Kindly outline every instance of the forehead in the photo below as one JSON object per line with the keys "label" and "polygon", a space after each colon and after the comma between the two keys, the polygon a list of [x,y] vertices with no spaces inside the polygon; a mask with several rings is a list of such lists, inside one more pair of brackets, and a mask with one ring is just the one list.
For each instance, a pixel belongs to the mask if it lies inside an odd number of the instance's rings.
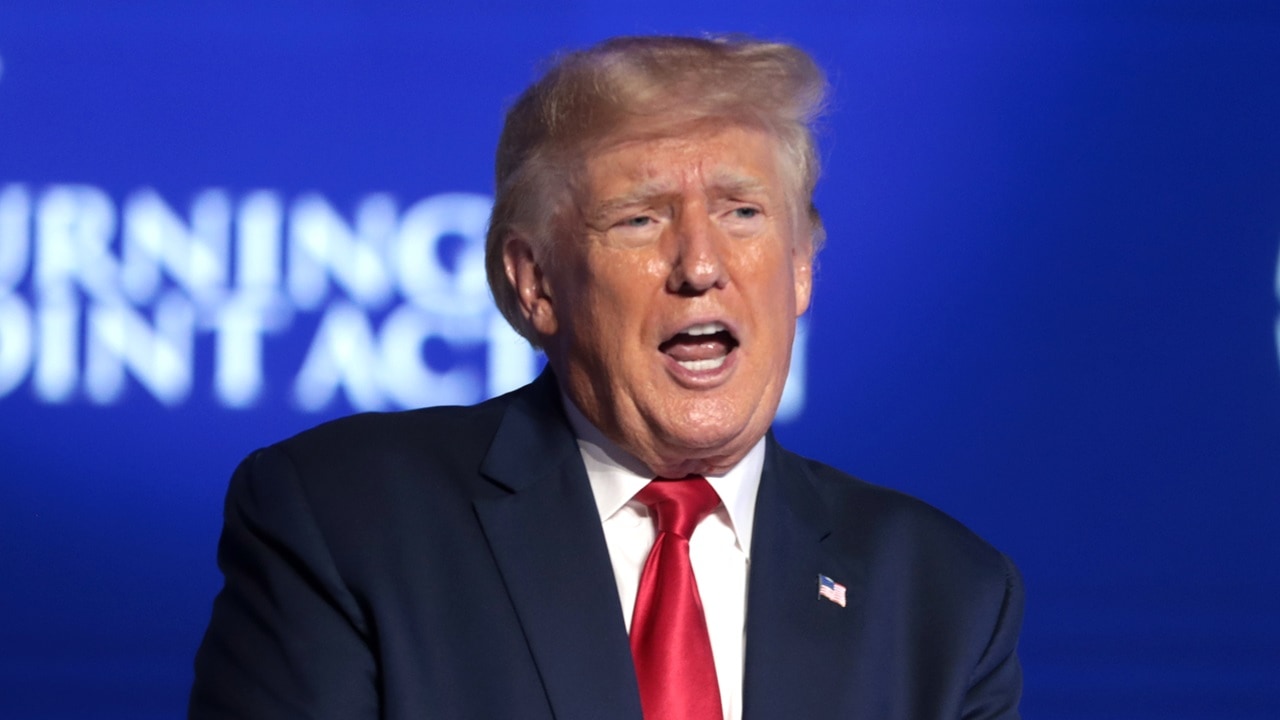
{"label": "forehead", "polygon": [[601,143],[586,153],[583,169],[588,201],[599,201],[619,192],[632,193],[648,189],[655,193],[677,192],[694,188],[731,190],[738,189],[781,193],[780,165],[782,157],[778,141],[770,133],[746,127],[730,126],[659,136],[626,136]]}

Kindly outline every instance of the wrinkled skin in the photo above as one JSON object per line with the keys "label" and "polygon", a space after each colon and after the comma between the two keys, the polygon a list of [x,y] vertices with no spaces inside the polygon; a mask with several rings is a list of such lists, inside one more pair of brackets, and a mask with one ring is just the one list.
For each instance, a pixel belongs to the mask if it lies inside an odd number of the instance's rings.
{"label": "wrinkled skin", "polygon": [[583,161],[576,211],[551,263],[539,257],[537,245],[514,233],[504,244],[506,271],[567,395],[599,429],[659,475],[715,474],[735,465],[766,432],[776,412],[788,371],[796,318],[807,309],[811,287],[812,236],[774,137],[758,130],[730,125],[669,137],[616,140],[598,145]]}

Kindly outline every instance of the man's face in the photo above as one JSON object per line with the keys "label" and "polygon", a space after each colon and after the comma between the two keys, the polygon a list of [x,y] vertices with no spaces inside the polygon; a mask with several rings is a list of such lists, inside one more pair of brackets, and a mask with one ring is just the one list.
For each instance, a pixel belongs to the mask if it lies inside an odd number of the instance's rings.
{"label": "man's face", "polygon": [[788,371],[796,317],[808,308],[812,252],[808,222],[797,215],[791,184],[779,162],[782,156],[772,135],[731,125],[681,136],[607,143],[585,157],[575,230],[559,242],[552,261],[539,263],[530,247],[517,240],[506,245],[507,268],[566,393],[596,426],[660,475],[713,474],[734,465],[766,432],[774,416]]}

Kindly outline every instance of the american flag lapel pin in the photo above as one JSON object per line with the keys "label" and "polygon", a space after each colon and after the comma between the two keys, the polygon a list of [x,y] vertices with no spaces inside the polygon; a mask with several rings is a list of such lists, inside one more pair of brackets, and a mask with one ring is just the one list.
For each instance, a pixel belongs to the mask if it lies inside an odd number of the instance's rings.
{"label": "american flag lapel pin", "polygon": [[846,606],[846,587],[836,582],[826,575],[818,574],[818,592],[819,596],[839,605],[842,608]]}

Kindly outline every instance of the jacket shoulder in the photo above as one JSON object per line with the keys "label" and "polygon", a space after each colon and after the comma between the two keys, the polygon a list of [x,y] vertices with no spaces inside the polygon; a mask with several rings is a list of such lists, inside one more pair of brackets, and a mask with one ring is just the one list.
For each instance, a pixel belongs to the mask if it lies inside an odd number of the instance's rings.
{"label": "jacket shoulder", "polygon": [[442,464],[449,465],[467,461],[473,466],[486,451],[500,421],[506,404],[506,396],[472,406],[444,406],[394,412],[356,414],[320,424],[275,444],[270,449],[287,455],[302,475],[310,475],[312,469],[326,476],[347,469],[359,468],[366,473],[373,469],[398,470]]}
{"label": "jacket shoulder", "polygon": [[459,512],[486,487],[479,470],[510,401],[510,394],[468,407],[435,407],[396,412],[358,414],[326,422],[253,452],[242,462],[231,484],[227,501],[286,493],[314,515],[321,528],[376,528],[399,516],[415,513],[420,520]]}
{"label": "jacket shoulder", "polygon": [[977,582],[1002,588],[1017,581],[1017,570],[1006,556],[958,520],[926,502],[897,490],[868,482],[818,461],[788,453],[794,461],[803,467],[830,514],[834,540],[842,547],[862,553],[877,553],[892,561],[882,566],[900,568],[946,583],[952,581],[962,584]]}

